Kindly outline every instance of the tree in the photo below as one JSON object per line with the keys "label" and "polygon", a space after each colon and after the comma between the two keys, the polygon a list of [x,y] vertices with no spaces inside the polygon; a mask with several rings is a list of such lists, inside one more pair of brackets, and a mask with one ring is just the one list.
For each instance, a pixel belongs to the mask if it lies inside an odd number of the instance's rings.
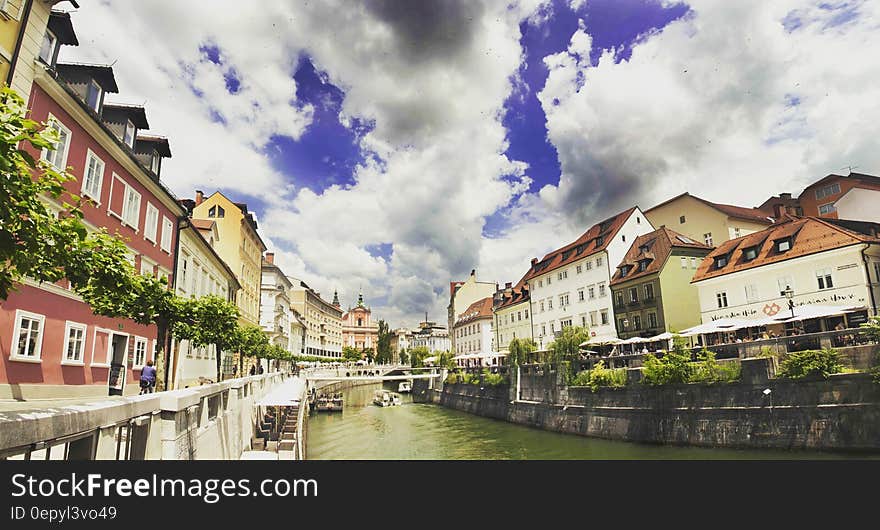
{"label": "tree", "polygon": [[393,335],[390,331],[388,323],[383,320],[379,320],[378,325],[378,334],[376,356],[376,362],[380,364],[390,363],[392,359],[391,342]]}
{"label": "tree", "polygon": [[249,325],[237,327],[236,340],[239,352],[242,356],[259,358],[265,355],[266,350],[269,346],[268,339],[259,326]]}
{"label": "tree", "polygon": [[455,370],[456,366],[452,352],[445,351],[438,354],[438,359],[437,366],[445,368],[449,370]]}
{"label": "tree", "polygon": [[342,350],[342,356],[345,361],[354,362],[362,359],[362,355],[356,348],[349,346],[344,346]]}
{"label": "tree", "polygon": [[577,370],[575,364],[580,358],[580,344],[590,339],[589,332],[586,327],[574,326],[567,326],[562,329],[560,334],[549,346],[549,350],[553,361],[557,366],[557,370],[562,370],[562,366],[567,363],[568,367],[569,376],[573,378]]}
{"label": "tree", "polygon": [[515,338],[509,343],[508,351],[507,364],[510,366],[515,366],[526,363],[529,355],[530,354],[537,350],[537,344],[530,338],[518,339],[520,338]]}
{"label": "tree", "polygon": [[191,321],[178,321],[173,332],[176,338],[190,340],[194,347],[200,347],[214,345],[216,352],[216,367],[217,381],[221,381],[222,352],[235,349],[237,345],[236,327],[240,312],[235,304],[215,295],[209,295],[201,298],[192,300]]}
{"label": "tree", "polygon": [[[22,147],[27,144],[38,150],[54,148],[60,137],[55,129],[26,118],[26,108],[23,100],[11,89],[3,87],[0,91],[0,301],[6,300],[15,284],[27,276],[39,282],[56,282],[66,277],[76,292],[86,284],[108,288],[99,295],[108,300],[126,292],[135,273],[133,266],[128,262],[125,245],[104,230],[90,234],[82,220],[81,198],[66,191],[64,184],[76,180],[70,172],[57,170],[45,160],[36,160]],[[43,200],[47,198],[61,206],[57,216]]]}
{"label": "tree", "polygon": [[420,367],[424,366],[424,359],[430,356],[430,353],[427,347],[423,346],[419,346],[411,349],[409,353],[412,368],[413,367]]}
{"label": "tree", "polygon": [[401,364],[408,364],[409,360],[409,357],[407,353],[405,348],[401,348],[400,352],[399,353],[399,360]]}

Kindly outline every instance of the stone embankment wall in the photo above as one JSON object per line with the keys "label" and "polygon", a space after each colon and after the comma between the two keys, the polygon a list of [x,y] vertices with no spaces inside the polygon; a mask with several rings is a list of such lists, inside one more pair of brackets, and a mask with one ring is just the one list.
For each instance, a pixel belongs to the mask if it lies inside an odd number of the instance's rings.
{"label": "stone embankment wall", "polygon": [[[765,359],[743,365],[743,382],[722,384],[691,384],[654,387],[634,383],[622,388],[601,388],[595,393],[584,387],[558,387],[554,371],[519,380],[520,399],[516,399],[516,378],[511,386],[489,387],[457,384],[444,386],[442,391],[425,389],[419,384],[414,390],[415,397],[447,407],[475,414],[553,431],[625,441],[715,447],[880,451],[880,384],[873,383],[869,374],[840,374],[824,379],[793,381],[766,377],[774,372]],[[556,399],[541,399],[555,394]]]}

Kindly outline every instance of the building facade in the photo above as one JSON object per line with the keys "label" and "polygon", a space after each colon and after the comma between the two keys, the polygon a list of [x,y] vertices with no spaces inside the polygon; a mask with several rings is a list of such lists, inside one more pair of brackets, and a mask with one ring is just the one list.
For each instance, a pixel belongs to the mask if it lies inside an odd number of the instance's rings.
{"label": "building facade", "polygon": [[[448,329],[452,329],[459,314],[475,302],[486,297],[491,297],[498,290],[498,285],[493,282],[481,282],[477,281],[475,270],[472,270],[469,277],[464,281],[450,282],[450,302],[447,307],[448,313]],[[455,348],[456,339],[454,334],[450,337],[451,343],[451,348]]]}
{"label": "building facade", "polygon": [[363,294],[359,293],[357,302],[354,308],[349,307],[348,311],[343,316],[343,345],[357,349],[359,351],[369,350],[375,352],[378,344],[378,324],[373,321],[370,307],[366,306],[363,299]]}
{"label": "building facade", "polygon": [[540,260],[534,258],[526,278],[529,287],[533,337],[540,349],[546,349],[563,327],[575,325],[589,327],[591,339],[598,341],[616,338],[617,332],[611,299],[610,282],[614,265],[620,262],[637,236],[653,231],[653,227],[638,208],[634,207],[592,226],[574,242],[550,253]]}
{"label": "building facade", "polygon": [[434,321],[426,321],[419,323],[419,329],[412,332],[409,342],[409,350],[416,348],[424,347],[432,354],[443,352],[451,352],[451,342],[448,331],[445,327],[437,325]]}
{"label": "building facade", "polygon": [[458,315],[453,328],[453,333],[456,338],[455,343],[455,352],[456,357],[467,354],[486,354],[494,351],[493,322],[492,306],[493,302],[492,297],[486,297],[471,304],[465,311]]}
{"label": "building facade", "polygon": [[216,222],[219,240],[215,250],[235,273],[241,288],[236,300],[241,315],[240,320],[242,324],[258,326],[260,322],[259,314],[262,271],[262,255],[267,249],[257,230],[257,222],[247,208],[246,204],[234,202],[218,191],[206,198],[201,191],[196,191],[196,196],[192,204],[191,218]]}
{"label": "building facade", "polygon": [[[727,242],[710,253],[699,268],[693,280],[698,290],[702,322],[707,323],[724,318],[752,319],[757,320],[786,315],[789,310],[787,290],[795,307],[810,305],[859,308],[863,320],[877,312],[877,302],[880,298],[880,240],[877,236],[880,224],[805,217],[787,221],[758,233]],[[823,331],[818,328],[806,331]]]}
{"label": "building facade", "polygon": [[514,339],[532,339],[532,322],[530,314],[530,302],[528,286],[523,279],[515,286],[507,283],[504,290],[497,292],[495,296],[495,303],[493,311],[494,317],[493,327],[495,336],[496,351],[505,354],[509,353],[509,344]]}
{"label": "building facade", "polygon": [[341,358],[343,342],[342,331],[342,311],[338,306],[326,301],[320,297],[320,293],[314,291],[305,282],[289,276],[292,286],[290,294],[291,306],[298,314],[305,325],[305,355],[329,358]]}
{"label": "building facade", "polygon": [[880,190],[880,177],[858,173],[851,173],[847,176],[831,174],[807,186],[799,196],[798,200],[805,216],[813,216],[831,218],[847,218],[839,216],[836,209],[835,202],[853,188],[861,188],[875,190]]}
{"label": "building facade", "polygon": [[[180,234],[180,244],[178,253],[175,288],[176,293],[182,297],[199,298],[212,295],[234,302],[236,293],[240,287],[233,272],[214,250],[213,245],[217,242],[218,236],[215,223],[197,220],[182,223]],[[215,346],[193,347],[188,340],[178,341],[172,340],[171,359],[172,381],[169,386],[176,389],[202,384],[207,381],[215,382],[217,378],[217,354]],[[221,377],[228,374],[230,367],[221,364]],[[231,352],[221,352],[221,362],[224,354],[231,356]]]}
{"label": "building facade", "polygon": [[291,318],[291,302],[289,294],[293,286],[291,282],[274,262],[274,253],[267,252],[262,262],[261,298],[260,311],[260,325],[271,344],[288,349],[290,342]]}
{"label": "building facade", "polygon": [[[23,147],[35,158],[42,158],[59,168],[68,168],[77,180],[65,183],[67,192],[91,199],[82,206],[84,222],[89,230],[107,229],[125,239],[130,259],[139,272],[167,278],[172,283],[173,257],[177,242],[177,224],[184,211],[156,174],[140,162],[132,149],[139,127],[131,127],[126,134],[119,134],[110,118],[104,120],[103,93],[118,91],[110,66],[56,64],[56,52],[50,63],[36,62],[29,100],[30,118],[49,123],[59,131],[60,139],[55,149],[39,151],[28,145]],[[77,397],[137,392],[140,369],[156,349],[156,328],[128,320],[96,316],[63,280],[55,284],[39,284],[26,280],[6,299],[0,311],[0,397]],[[61,205],[47,198],[50,209],[60,211]]]}
{"label": "building facade", "polygon": [[757,208],[749,208],[711,202],[688,193],[684,193],[645,211],[644,214],[655,228],[664,226],[708,246],[713,247],[729,240],[762,230],[773,223],[775,219],[766,212]]}
{"label": "building facade", "polygon": [[617,265],[615,273],[610,282],[619,339],[627,339],[634,337],[652,337],[665,332],[676,332],[696,325],[702,322],[697,288],[690,283],[702,260],[713,249],[664,227],[639,237],[633,243],[623,260]]}
{"label": "building facade", "polygon": [[834,208],[838,219],[857,220],[875,222],[880,222],[880,190],[860,187],[852,187],[841,195],[834,203]]}

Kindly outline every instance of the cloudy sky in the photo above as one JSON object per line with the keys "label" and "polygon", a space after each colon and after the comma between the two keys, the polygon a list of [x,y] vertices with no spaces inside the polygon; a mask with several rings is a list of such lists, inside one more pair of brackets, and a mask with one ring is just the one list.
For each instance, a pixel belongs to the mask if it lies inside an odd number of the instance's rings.
{"label": "cloudy sky", "polygon": [[441,0],[432,1],[342,0],[260,2],[152,0],[148,2],[81,0],[73,20],[81,46],[62,48],[61,60],[113,63],[120,91],[107,100],[146,105],[152,133],[169,136],[174,157],[163,165],[163,178],[180,198],[219,190],[255,210],[261,233],[287,273],[305,280],[329,299],[336,288],[344,305],[354,304],[360,286],[375,315],[397,326],[414,326],[425,312],[444,323],[449,281],[464,279],[474,267],[481,281],[518,281],[532,259],[573,239],[594,222],[636,204],[645,209],[685,190],[712,200],[754,207],[779,192],[799,193],[804,185],[832,172],[880,172],[880,62],[870,57],[880,46],[880,2],[781,0],[696,0],[684,3],[655,0]]}

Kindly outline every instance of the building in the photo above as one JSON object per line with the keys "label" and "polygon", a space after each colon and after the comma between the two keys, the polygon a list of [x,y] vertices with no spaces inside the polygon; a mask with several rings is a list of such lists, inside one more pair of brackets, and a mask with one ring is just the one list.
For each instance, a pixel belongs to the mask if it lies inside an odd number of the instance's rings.
{"label": "building", "polygon": [[791,193],[781,193],[780,195],[771,197],[756,208],[768,216],[781,221],[785,215],[802,217],[804,213],[802,208],[798,199],[793,197]]}
{"label": "building", "polygon": [[773,217],[763,210],[710,202],[686,192],[645,211],[644,214],[655,228],[665,226],[696,241],[712,246],[716,246],[726,241],[765,229],[774,222]]}
{"label": "building", "polygon": [[493,311],[494,317],[493,327],[495,336],[496,351],[505,354],[509,353],[509,344],[514,339],[532,338],[532,320],[530,316],[530,301],[528,285],[523,277],[514,287],[511,283],[506,283],[504,289],[496,292]]}
{"label": "building", "polygon": [[260,325],[271,344],[279,346],[287,350],[291,342],[291,302],[289,294],[293,286],[291,282],[274,262],[274,253],[267,252],[262,262],[261,268],[262,276],[261,282]]}
{"label": "building", "polygon": [[436,325],[436,322],[430,321],[419,322],[419,329],[413,331],[409,342],[410,345],[409,350],[422,347],[427,348],[428,352],[432,354],[443,352],[451,352],[451,343],[448,331],[445,327]]}
{"label": "building", "polygon": [[[111,66],[56,63],[57,51],[53,51],[50,62],[37,61],[33,66],[34,75],[29,97],[30,119],[51,123],[61,136],[55,149],[39,151],[28,145],[23,146],[34,158],[42,158],[59,168],[69,168],[77,180],[65,183],[66,191],[89,199],[82,208],[84,222],[89,230],[104,228],[123,237],[136,270],[174,281],[172,273],[177,242],[177,225],[184,211],[156,173],[144,166],[133,150],[140,126],[117,127],[120,111],[108,105],[105,113],[104,93],[118,91]],[[130,320],[97,316],[69,287],[65,279],[53,285],[25,280],[0,308],[0,398],[67,398],[138,392],[139,371],[156,349],[157,327],[138,324]],[[127,112],[146,128],[146,117],[142,110]],[[62,206],[47,198],[50,208],[59,211]],[[27,39],[44,37],[31,35]]]}
{"label": "building", "polygon": [[305,327],[305,355],[329,358],[341,358],[343,341],[342,332],[342,311],[337,303],[333,304],[324,300],[319,293],[313,290],[303,281],[292,277],[288,277],[292,285],[290,293],[291,307],[299,316]]}
{"label": "building", "polygon": [[[35,73],[41,64],[54,64],[57,60],[58,50],[61,45],[79,45],[73,27],[69,13],[52,10],[52,7],[63,2],[59,0],[0,0],[0,79],[17,92],[26,102],[29,98]],[[71,0],[70,4],[75,8],[79,8],[78,2]]]}
{"label": "building", "polygon": [[652,337],[665,332],[677,332],[701,323],[700,306],[696,287],[690,283],[699,265],[712,248],[664,227],[637,238],[621,262],[617,264],[616,271],[611,280],[611,288],[618,335],[622,340],[634,337]]}
{"label": "building", "polygon": [[400,353],[409,351],[411,346],[410,345],[413,335],[413,331],[403,328],[392,330],[392,339],[391,343],[392,357],[392,362],[397,363],[400,359]]}
{"label": "building", "polygon": [[[785,221],[760,232],[729,241],[712,251],[699,267],[693,281],[698,289],[702,322],[707,323],[724,318],[761,320],[770,317],[784,317],[789,310],[787,291],[795,308],[811,305],[822,308],[830,306],[857,309],[847,318],[847,324],[856,324],[877,313],[877,302],[880,298],[880,240],[877,236],[880,225],[872,223],[806,217]],[[814,322],[806,331],[821,331],[820,323]]]}
{"label": "building", "polygon": [[834,208],[838,218],[843,219],[866,221],[875,222],[880,222],[880,189],[874,189],[855,186],[842,194],[834,203]]}
{"label": "building", "polygon": [[[200,298],[209,295],[214,295],[233,302],[240,286],[233,272],[213,249],[219,238],[215,221],[192,220],[181,224],[175,286],[176,293],[182,297]],[[179,341],[173,340],[171,350],[171,367],[172,379],[168,387],[176,389],[197,385],[207,381],[217,381],[217,354],[215,346],[194,348],[188,340]],[[231,375],[231,360],[221,364],[221,376]],[[231,357],[231,352],[221,352],[221,362]]]}
{"label": "building", "polygon": [[832,218],[839,218],[834,203],[850,190],[854,188],[860,188],[874,190],[880,190],[880,177],[858,173],[851,173],[846,176],[830,174],[805,188],[798,198],[805,216],[818,216]]}
{"label": "building", "polygon": [[[493,282],[479,282],[476,278],[475,270],[472,270],[467,280],[463,281],[450,282],[450,302],[447,308],[448,314],[448,329],[452,329],[459,313],[463,312],[467,308],[473,303],[486,297],[491,297],[498,290],[498,285]],[[455,335],[451,337],[451,348],[455,349]]]}
{"label": "building", "polygon": [[242,324],[258,326],[260,322],[259,312],[262,272],[262,255],[267,249],[257,230],[257,222],[249,211],[246,204],[233,202],[219,191],[206,198],[201,191],[196,191],[195,200],[187,203],[191,206],[191,217],[195,219],[215,221],[219,237],[215,250],[235,273],[241,289],[237,297],[236,302],[241,314],[240,320]]}
{"label": "building", "polygon": [[455,361],[460,366],[482,366],[484,360],[497,357],[494,353],[495,343],[493,329],[493,297],[486,297],[471,304],[465,311],[458,315],[453,328],[453,334],[455,338]]}
{"label": "building", "polygon": [[529,288],[533,331],[532,335],[540,349],[546,349],[563,327],[575,325],[590,327],[590,336],[597,340],[611,339],[617,336],[609,286],[614,265],[620,262],[636,238],[654,229],[638,207],[633,207],[592,226],[574,242],[549,253],[540,260],[533,258],[530,269],[525,278]]}
{"label": "building", "polygon": [[343,326],[342,330],[343,336],[343,345],[357,349],[359,351],[363,351],[367,350],[376,352],[378,342],[378,335],[379,331],[378,324],[372,321],[371,309],[364,304],[363,294],[359,292],[357,303],[354,308],[349,307],[348,311],[343,316]]}
{"label": "building", "polygon": [[306,349],[307,325],[306,321],[295,309],[291,308],[290,325],[290,340],[287,349],[295,355],[305,355]]}

